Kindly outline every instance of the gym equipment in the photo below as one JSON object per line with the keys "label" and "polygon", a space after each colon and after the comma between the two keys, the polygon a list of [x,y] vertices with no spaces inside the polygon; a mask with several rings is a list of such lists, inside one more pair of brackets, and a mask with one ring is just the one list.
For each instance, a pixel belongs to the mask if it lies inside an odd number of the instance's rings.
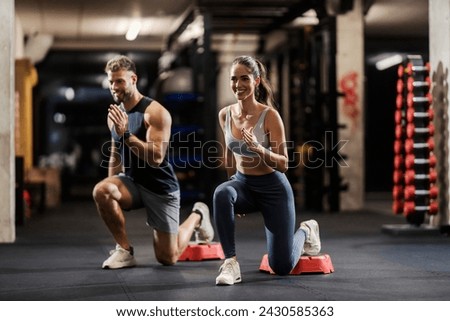
{"label": "gym equipment", "polygon": [[435,129],[433,124],[431,123],[429,123],[427,127],[416,127],[414,123],[408,123],[406,129],[407,137],[410,138],[414,137],[415,134],[426,134],[429,136],[433,136],[434,134]]}
{"label": "gym equipment", "polygon": [[404,211],[406,215],[412,214],[416,212],[427,212],[430,214],[437,214],[438,212],[438,204],[435,202],[430,202],[430,204],[426,206],[418,206],[413,202],[405,202],[404,207]]}
{"label": "gym equipment", "polygon": [[404,187],[401,185],[395,185],[393,189],[393,199],[396,200],[402,200],[404,195]]}
{"label": "gym equipment", "polygon": [[[405,141],[404,148],[407,154],[413,154],[415,150],[421,150],[426,149],[424,150],[432,151],[434,148],[434,140],[431,136],[426,142],[415,143],[412,139],[408,139]],[[395,150],[395,145],[394,148]]]}
{"label": "gym equipment", "polygon": [[403,92],[404,88],[404,83],[403,79],[398,79],[397,82],[397,93],[399,93],[400,95],[401,98],[401,94]]}
{"label": "gym equipment", "polygon": [[404,68],[405,73],[409,75],[413,75],[415,73],[428,73],[430,70],[430,66],[429,62],[425,63],[425,65],[419,65],[412,61],[412,62],[407,63],[405,70]]}
{"label": "gym equipment", "polygon": [[404,97],[400,94],[398,94],[396,98],[396,108],[398,109],[402,109],[404,105]]}
{"label": "gym equipment", "polygon": [[431,105],[433,101],[430,91],[431,81],[429,74],[430,64],[424,63],[421,56],[415,55],[408,55],[406,61],[399,66],[397,72],[398,77],[396,85],[397,95],[396,100],[395,123],[394,159],[393,188],[392,192],[393,200],[392,211],[396,214],[404,214],[410,224],[419,226],[425,221],[425,215],[435,215],[437,211],[436,199],[438,195],[438,188],[434,185],[437,180],[437,174],[435,168],[437,161],[433,152],[435,145],[433,137],[435,130],[433,122],[434,113]]}
{"label": "gym equipment", "polygon": [[397,155],[402,153],[404,146],[403,142],[400,140],[395,140],[394,143],[394,153]]}
{"label": "gym equipment", "polygon": [[394,160],[394,168],[397,169],[402,170],[404,166],[404,157],[401,155],[395,155]]}
{"label": "gym equipment", "polygon": [[395,126],[395,135],[396,139],[402,140],[401,139],[403,138],[405,131],[404,126],[400,123]]}
{"label": "gym equipment", "polygon": [[438,188],[435,186],[431,186],[429,190],[422,190],[418,189],[413,185],[411,186],[407,186],[404,191],[404,194],[405,200],[410,201],[414,200],[415,196],[427,196],[432,199],[436,199],[438,194]]}
{"label": "gym equipment", "polygon": [[437,161],[435,155],[431,154],[429,158],[416,158],[414,154],[410,154],[406,156],[405,163],[407,169],[413,169],[415,165],[428,165],[431,167],[435,167]]}
{"label": "gym equipment", "polygon": [[405,178],[405,176],[402,170],[396,170],[398,169],[394,170],[393,179],[394,184],[398,184],[402,183]]}
{"label": "gym equipment", "polygon": [[395,123],[399,125],[401,125],[402,122],[404,118],[404,112],[401,110],[396,110],[395,113]]}
{"label": "gym equipment", "polygon": [[[327,254],[320,254],[316,256],[301,256],[299,261],[290,273],[290,275],[295,275],[311,273],[319,273],[328,274],[334,272],[334,268],[329,255]],[[260,264],[259,270],[264,272],[268,272],[271,274],[275,274],[269,265],[268,260],[268,254],[264,254]]]}
{"label": "gym equipment", "polygon": [[418,81],[413,78],[413,77],[409,77],[407,81],[407,88],[409,92],[413,92],[416,89],[423,89],[424,87],[428,89],[430,87],[431,83],[431,81],[429,77],[427,77],[426,76],[425,81]]}
{"label": "gym equipment", "polygon": [[437,174],[436,170],[432,169],[431,168],[429,174],[416,174],[414,170],[408,170],[405,172],[404,179],[406,185],[413,185],[415,181],[424,180],[428,180],[430,184],[431,183],[436,183],[437,179]]}
{"label": "gym equipment", "polygon": [[191,242],[179,258],[178,261],[201,261],[206,260],[225,259],[224,254],[220,243],[214,242],[207,244],[200,244]]}
{"label": "gym equipment", "polygon": [[[393,179],[393,183],[398,184],[404,182],[406,186],[414,185],[415,181],[424,180],[428,180],[430,184],[431,183],[436,183],[437,179],[437,173],[435,169],[431,168],[429,174],[416,174],[414,170],[415,169],[410,169],[405,172],[404,172],[400,170],[394,170]],[[397,188],[399,187],[398,185]]]}
{"label": "gym equipment", "polygon": [[407,106],[411,108],[412,108],[418,105],[425,105],[427,106],[432,103],[432,98],[430,94],[428,94],[425,96],[416,96],[412,93],[408,93],[407,97],[406,98]]}
{"label": "gym equipment", "polygon": [[[428,111],[424,112],[418,112],[413,109],[415,108],[407,108],[406,112],[406,116],[407,122],[411,123],[414,122],[414,119],[421,118],[427,119],[427,117],[430,121],[434,119],[434,112],[432,108],[428,109]],[[397,115],[396,113],[395,119],[397,120]]]}

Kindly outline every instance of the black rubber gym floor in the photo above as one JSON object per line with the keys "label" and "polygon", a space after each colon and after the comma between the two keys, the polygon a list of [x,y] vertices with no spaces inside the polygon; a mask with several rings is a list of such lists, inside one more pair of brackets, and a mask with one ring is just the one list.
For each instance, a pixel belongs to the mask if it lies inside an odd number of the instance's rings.
{"label": "black rubber gym floor", "polygon": [[[256,213],[237,220],[237,249],[243,279],[243,283],[233,286],[214,286],[221,260],[194,262],[184,261],[170,267],[161,266],[154,258],[151,230],[145,225],[145,212],[139,211],[129,214],[127,223],[130,237],[135,247],[135,254],[139,265],[135,268],[116,270],[101,270],[101,264],[115,244],[95,211],[94,203],[89,200],[65,203],[56,209],[50,209],[34,217],[24,225],[17,227],[17,241],[12,244],[0,244],[0,301],[50,300],[117,301],[133,300],[160,301],[192,300],[209,301],[233,300],[246,301],[316,301],[337,300],[341,301],[450,300],[450,237],[437,233],[402,233],[398,235],[382,232],[383,225],[401,226],[407,223],[403,217],[390,214],[390,202],[384,199],[367,202],[367,209],[356,212],[324,213],[299,213],[297,220],[315,219],[321,224],[322,252],[330,255],[335,271],[330,274],[309,274],[282,276],[271,275],[258,270],[265,248],[264,230],[261,217]],[[184,208],[184,214],[190,209]]]}

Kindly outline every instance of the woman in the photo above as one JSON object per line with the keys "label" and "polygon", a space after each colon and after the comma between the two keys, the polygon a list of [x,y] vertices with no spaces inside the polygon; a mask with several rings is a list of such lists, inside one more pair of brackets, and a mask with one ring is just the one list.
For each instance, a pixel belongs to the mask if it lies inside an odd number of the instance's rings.
{"label": "woman", "polygon": [[315,220],[303,222],[299,229],[295,232],[295,206],[292,188],[284,173],[288,168],[288,160],[284,127],[281,117],[273,105],[273,93],[266,77],[266,70],[263,64],[253,57],[241,56],[234,60],[231,67],[230,86],[238,102],[219,111],[219,121],[224,134],[226,143],[225,164],[230,180],[219,185],[215,190],[213,204],[217,230],[225,255],[225,260],[220,269],[220,274],[216,279],[216,285],[231,285],[242,281],[235,250],[235,214],[260,211],[264,217],[269,264],[273,271],[280,275],[287,275],[294,268],[302,254],[317,255],[320,251],[319,227]]}

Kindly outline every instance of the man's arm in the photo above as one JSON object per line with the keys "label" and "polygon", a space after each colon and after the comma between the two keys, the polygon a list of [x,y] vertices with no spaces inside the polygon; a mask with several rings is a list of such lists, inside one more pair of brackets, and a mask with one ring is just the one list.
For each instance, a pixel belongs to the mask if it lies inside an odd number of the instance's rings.
{"label": "man's arm", "polygon": [[110,154],[108,168],[108,176],[110,177],[118,174],[123,171],[123,167],[122,160],[121,156],[116,146],[116,142],[112,139],[111,141]]}
{"label": "man's arm", "polygon": [[144,117],[147,128],[146,135],[146,141],[144,142],[132,134],[125,142],[133,153],[137,155],[141,159],[145,160],[150,165],[155,166],[159,166],[162,162],[166,154],[170,140],[172,120],[169,112],[160,104],[156,101],[153,101],[146,110]]}

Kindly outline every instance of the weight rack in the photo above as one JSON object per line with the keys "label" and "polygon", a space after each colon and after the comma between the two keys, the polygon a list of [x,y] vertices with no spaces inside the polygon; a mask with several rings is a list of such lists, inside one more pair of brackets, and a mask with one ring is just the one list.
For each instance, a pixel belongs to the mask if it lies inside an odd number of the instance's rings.
{"label": "weight rack", "polygon": [[413,225],[419,226],[424,223],[426,215],[436,215],[438,211],[437,197],[438,191],[436,184],[437,177],[436,168],[436,158],[433,152],[434,146],[434,133],[432,99],[430,92],[431,81],[429,75],[430,67],[429,63],[424,63],[422,57],[418,55],[408,55],[406,60],[398,67],[397,94],[395,116],[394,165],[393,182],[393,214],[403,214],[406,218],[407,222]]}

